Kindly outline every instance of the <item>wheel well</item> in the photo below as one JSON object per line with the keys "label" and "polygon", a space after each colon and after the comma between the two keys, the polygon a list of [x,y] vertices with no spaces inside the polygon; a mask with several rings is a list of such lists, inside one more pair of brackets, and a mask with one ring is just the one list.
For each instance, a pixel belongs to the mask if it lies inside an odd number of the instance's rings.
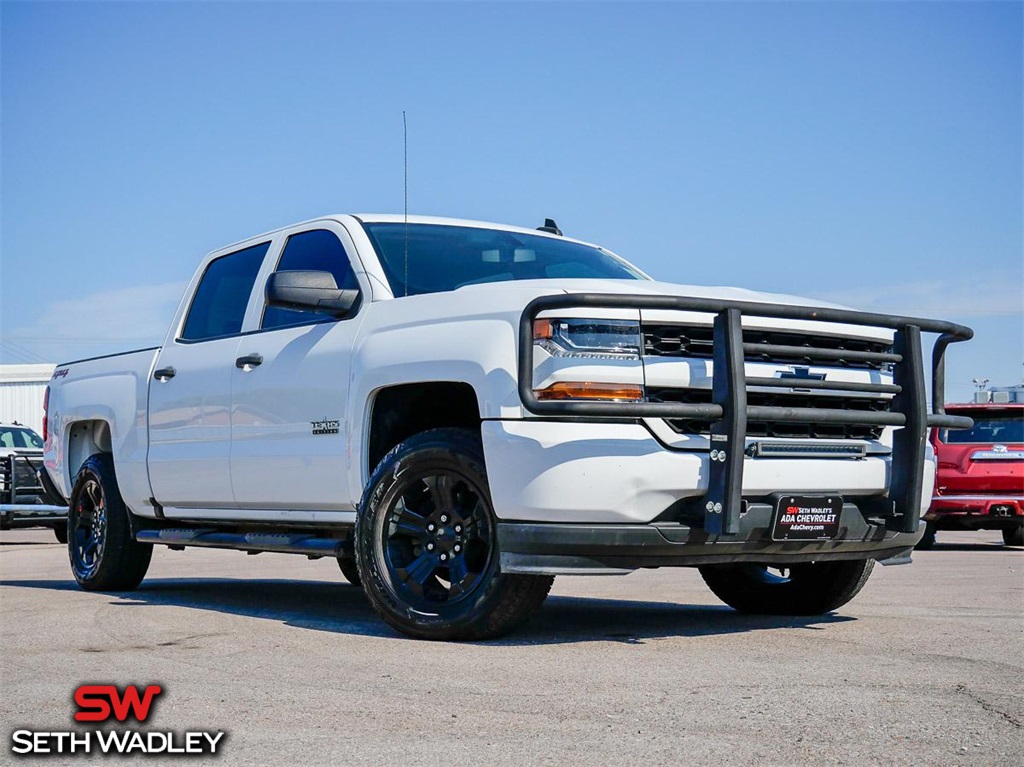
{"label": "wheel well", "polygon": [[68,434],[67,459],[67,468],[69,475],[69,482],[73,483],[78,472],[85,460],[95,453],[112,453],[112,447],[110,429],[108,422],[98,420],[77,421],[70,426]]}
{"label": "wheel well", "polygon": [[434,428],[447,427],[461,427],[480,431],[480,412],[475,392],[469,384],[457,382],[430,382],[392,386],[378,391],[373,401],[370,420],[367,453],[368,471],[372,471],[386,454],[399,443],[415,434]]}

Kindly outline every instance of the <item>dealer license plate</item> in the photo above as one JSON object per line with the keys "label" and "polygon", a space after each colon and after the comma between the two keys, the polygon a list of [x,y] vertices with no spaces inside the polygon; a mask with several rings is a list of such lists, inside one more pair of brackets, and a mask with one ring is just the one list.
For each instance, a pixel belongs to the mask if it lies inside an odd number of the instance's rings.
{"label": "dealer license plate", "polygon": [[777,499],[772,535],[773,540],[785,541],[798,540],[827,540],[837,538],[839,531],[841,511],[843,503],[841,496],[782,496]]}

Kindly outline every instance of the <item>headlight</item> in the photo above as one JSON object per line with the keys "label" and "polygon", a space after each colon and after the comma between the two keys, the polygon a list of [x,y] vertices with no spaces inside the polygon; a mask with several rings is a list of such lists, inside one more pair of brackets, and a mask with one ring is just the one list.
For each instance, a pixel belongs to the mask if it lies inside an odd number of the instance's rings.
{"label": "headlight", "polygon": [[626,320],[578,319],[539,319],[534,321],[534,342],[554,357],[619,358],[639,358],[643,346],[639,322]]}
{"label": "headlight", "polygon": [[[586,367],[586,360],[607,360],[632,363],[623,369],[628,369],[639,364],[642,348],[642,339],[639,322],[630,320],[554,318],[535,320],[533,328],[534,343],[554,358],[583,360]],[[612,375],[610,380],[592,380],[558,381],[544,388],[534,390],[538,400],[643,401],[645,397],[642,383],[617,383],[617,376]]]}

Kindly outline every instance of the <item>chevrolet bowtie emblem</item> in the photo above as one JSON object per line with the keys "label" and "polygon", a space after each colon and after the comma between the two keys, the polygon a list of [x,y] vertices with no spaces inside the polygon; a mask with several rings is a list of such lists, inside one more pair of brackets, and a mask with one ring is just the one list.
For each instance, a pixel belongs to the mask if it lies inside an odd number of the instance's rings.
{"label": "chevrolet bowtie emblem", "polygon": [[793,366],[790,371],[781,371],[777,373],[777,376],[782,379],[822,380],[825,380],[826,376],[824,373],[811,373],[809,367],[799,366]]}

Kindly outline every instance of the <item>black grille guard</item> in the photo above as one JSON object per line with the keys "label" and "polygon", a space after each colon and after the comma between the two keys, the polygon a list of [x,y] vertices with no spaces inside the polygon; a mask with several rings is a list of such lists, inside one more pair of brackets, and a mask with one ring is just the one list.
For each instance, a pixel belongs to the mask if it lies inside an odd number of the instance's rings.
{"label": "black grille guard", "polygon": [[[888,506],[880,505],[888,528],[905,533],[917,533],[928,427],[963,429],[974,425],[970,418],[945,414],[944,386],[946,349],[950,344],[972,339],[972,329],[952,322],[820,307],[791,306],[691,297],[583,293],[543,296],[529,302],[521,316],[519,329],[518,386],[522,402],[527,411],[538,415],[601,418],[684,418],[709,422],[712,447],[718,451],[718,459],[710,461],[708,493],[699,501],[704,510],[704,529],[710,534],[738,534],[742,503],[744,444],[748,419],[796,422],[812,419],[821,423],[862,424],[901,427],[894,433]],[[593,402],[537,399],[534,390],[533,322],[542,311],[585,308],[694,311],[714,314],[712,402],[707,404],[659,402]],[[743,342],[741,318],[745,316],[830,322],[895,330],[893,352],[885,361],[893,363],[893,384],[856,384],[856,391],[894,394],[889,412],[862,412],[837,409],[748,406],[746,385],[792,388],[793,380],[745,377],[745,352],[758,353],[763,347]],[[932,350],[932,413],[927,410],[921,332],[939,333]],[[849,351],[843,354],[847,359],[876,358],[878,353]],[[814,387],[853,390],[855,386],[832,382]]]}

